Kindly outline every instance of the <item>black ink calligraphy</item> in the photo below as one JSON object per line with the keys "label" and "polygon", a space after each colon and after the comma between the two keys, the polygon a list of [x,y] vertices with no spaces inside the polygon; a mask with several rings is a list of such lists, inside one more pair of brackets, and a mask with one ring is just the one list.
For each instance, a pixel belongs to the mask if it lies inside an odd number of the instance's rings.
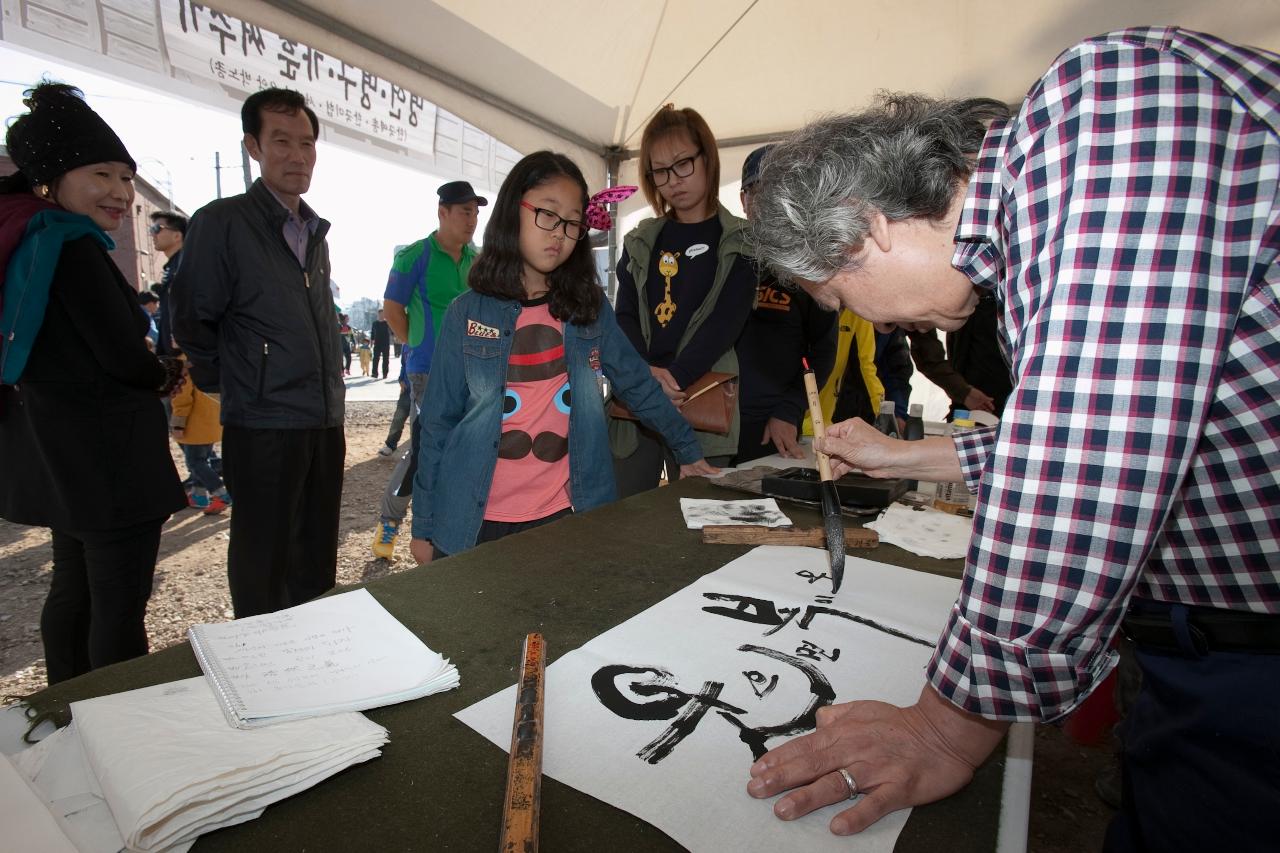
{"label": "black ink calligraphy", "polygon": [[[666,729],[637,752],[637,757],[650,764],[657,764],[672,753],[679,744],[694,732],[710,710],[738,729],[738,737],[750,748],[754,761],[767,752],[767,742],[772,738],[803,733],[815,729],[817,709],[833,702],[836,693],[824,675],[813,665],[797,657],[768,648],[747,644],[739,647],[738,651],[761,655],[796,669],[805,676],[809,694],[802,709],[791,718],[777,724],[749,726],[743,719],[750,713],[719,698],[725,684],[707,680],[695,694],[674,687],[675,676],[665,670],[647,666],[611,665],[600,668],[591,678],[592,689],[603,706],[620,717],[637,721],[672,720]],[[618,678],[629,676],[649,676],[647,681],[631,680],[626,683],[626,694],[618,687]]]}
{"label": "black ink calligraphy", "polygon": [[[736,602],[736,607],[709,605],[702,608],[704,612],[751,623],[771,626],[770,630],[765,632],[764,636],[772,635],[793,621],[800,611],[798,607],[778,607],[773,601],[744,595],[714,593],[703,593],[703,597],[713,601]],[[807,630],[818,616],[828,616],[847,620],[913,643],[932,648],[936,641],[923,639],[852,613],[821,605],[808,605],[803,610],[803,616],[794,622],[799,630]]]}

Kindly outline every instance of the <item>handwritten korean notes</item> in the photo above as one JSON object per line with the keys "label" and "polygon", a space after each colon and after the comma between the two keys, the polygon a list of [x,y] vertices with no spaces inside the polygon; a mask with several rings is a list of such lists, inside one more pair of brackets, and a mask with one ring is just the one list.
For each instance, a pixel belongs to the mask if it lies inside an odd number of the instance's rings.
{"label": "handwritten korean notes", "polygon": [[428,695],[458,686],[459,674],[449,661],[431,649],[384,609],[365,589],[315,600],[283,611],[223,623],[194,626],[189,633],[193,649],[233,726],[246,727],[346,710],[363,710]]}
{"label": "handwritten korean notes", "polygon": [[[917,697],[932,649],[958,592],[960,582],[849,557],[842,592],[833,596],[823,550],[768,546],[756,549],[554,662],[547,670],[544,773],[653,823],[691,851],[891,850],[909,812],[892,814],[855,839],[831,837],[826,824],[847,803],[787,824],[772,817],[771,802],[751,799],[745,792],[749,766],[757,755],[813,728],[817,708],[836,702],[868,698],[908,705]],[[502,748],[508,741],[513,687],[460,712],[457,717]]]}

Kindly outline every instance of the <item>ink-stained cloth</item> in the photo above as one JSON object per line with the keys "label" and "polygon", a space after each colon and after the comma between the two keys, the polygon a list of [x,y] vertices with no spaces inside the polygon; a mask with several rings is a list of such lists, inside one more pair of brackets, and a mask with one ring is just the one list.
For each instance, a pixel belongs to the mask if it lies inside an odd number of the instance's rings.
{"label": "ink-stained cloth", "polygon": [[1088,40],[1064,52],[1030,92],[1015,118],[990,127],[964,202],[953,265],[1000,300],[1002,344],[1009,354],[1015,385],[1000,425],[954,436],[968,486],[979,496],[963,591],[927,673],[934,687],[958,705],[988,717],[1052,721],[1070,712],[1115,665],[1109,645],[1131,597],[1264,613],[1280,613],[1280,467],[1280,266],[1280,100],[1280,57],[1177,28],[1124,30]]}

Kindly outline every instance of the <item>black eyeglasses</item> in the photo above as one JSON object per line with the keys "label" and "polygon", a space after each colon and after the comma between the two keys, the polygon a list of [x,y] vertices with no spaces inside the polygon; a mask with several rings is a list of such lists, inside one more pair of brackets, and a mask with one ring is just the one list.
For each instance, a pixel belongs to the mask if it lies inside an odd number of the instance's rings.
{"label": "black eyeglasses", "polygon": [[148,233],[153,236],[157,235],[160,231],[168,229],[172,231],[172,227],[161,223],[153,223],[148,228]]}
{"label": "black eyeglasses", "polygon": [[553,211],[534,206],[522,200],[519,205],[535,213],[534,221],[536,226],[543,230],[552,231],[561,228],[568,239],[576,241],[581,240],[587,233],[588,227],[583,221],[564,219]]}
{"label": "black eyeglasses", "polygon": [[700,147],[694,155],[676,161],[667,167],[653,168],[647,171],[656,188],[665,185],[672,176],[683,178],[691,176],[694,172],[696,159],[703,154],[703,150]]}

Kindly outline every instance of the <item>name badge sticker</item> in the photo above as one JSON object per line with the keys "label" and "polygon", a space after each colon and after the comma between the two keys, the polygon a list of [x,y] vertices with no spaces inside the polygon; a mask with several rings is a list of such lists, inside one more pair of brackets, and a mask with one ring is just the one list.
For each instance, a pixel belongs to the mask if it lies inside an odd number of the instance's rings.
{"label": "name badge sticker", "polygon": [[468,320],[466,336],[487,339],[497,339],[500,335],[497,328],[484,325],[474,320]]}

